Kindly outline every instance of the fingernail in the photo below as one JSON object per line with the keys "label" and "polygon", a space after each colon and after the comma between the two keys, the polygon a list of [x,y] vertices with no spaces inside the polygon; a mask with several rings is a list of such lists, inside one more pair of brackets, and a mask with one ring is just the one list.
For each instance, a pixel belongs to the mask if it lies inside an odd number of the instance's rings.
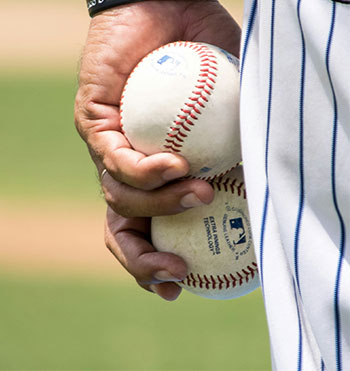
{"label": "fingernail", "polygon": [[177,168],[169,168],[163,172],[162,176],[165,181],[168,181],[183,177],[187,174],[182,170]]}
{"label": "fingernail", "polygon": [[156,294],[157,294],[156,285],[152,284],[149,286],[149,287],[152,292]]}
{"label": "fingernail", "polygon": [[174,282],[178,282],[182,280],[180,279],[179,279],[170,274],[168,271],[164,270],[163,270],[155,273],[154,276],[157,280],[162,281]]}
{"label": "fingernail", "polygon": [[197,194],[194,193],[190,193],[186,195],[180,200],[180,202],[181,206],[185,208],[191,208],[200,206],[205,204],[195,195]]}

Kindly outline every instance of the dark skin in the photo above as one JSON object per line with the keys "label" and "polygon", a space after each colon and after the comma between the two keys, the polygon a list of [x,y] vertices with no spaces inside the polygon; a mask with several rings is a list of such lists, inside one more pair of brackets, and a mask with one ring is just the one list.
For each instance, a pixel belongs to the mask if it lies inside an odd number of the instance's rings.
{"label": "dark skin", "polygon": [[183,157],[170,153],[163,153],[147,156],[133,150],[121,132],[119,117],[119,103],[123,87],[128,76],[139,60],[153,50],[167,43],[179,40],[207,42],[223,48],[235,55],[239,56],[240,28],[226,10],[216,1],[159,1],[138,2],[110,9],[100,13],[92,19],[82,59],[75,108],[76,127],[85,142],[100,175],[105,168],[108,172],[102,179],[102,188],[108,205],[105,226],[105,241],[108,248],[124,267],[144,289],[155,292],[165,300],[175,300],[182,290],[175,282],[184,279],[188,271],[185,262],[175,254],[156,252],[150,241],[150,220],[152,216],[175,214],[192,207],[210,203],[213,198],[213,191],[210,185],[200,180],[176,180],[188,174],[189,165]]}

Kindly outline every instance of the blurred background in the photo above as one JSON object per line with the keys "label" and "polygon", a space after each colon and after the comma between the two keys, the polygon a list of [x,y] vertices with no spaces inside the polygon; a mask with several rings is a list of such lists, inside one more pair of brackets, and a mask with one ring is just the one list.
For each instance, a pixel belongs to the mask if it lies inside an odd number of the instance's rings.
{"label": "blurred background", "polygon": [[[231,301],[209,301],[184,292],[176,302],[168,303],[138,288],[133,279],[125,273],[104,246],[103,237],[104,203],[101,196],[95,172],[84,144],[76,133],[73,122],[73,107],[77,84],[77,65],[87,32],[89,20],[84,0],[45,1],[33,0],[0,0],[0,121],[0,370],[270,370],[268,335],[260,289],[242,298]],[[222,2],[241,23],[243,6],[240,1],[228,0]]]}

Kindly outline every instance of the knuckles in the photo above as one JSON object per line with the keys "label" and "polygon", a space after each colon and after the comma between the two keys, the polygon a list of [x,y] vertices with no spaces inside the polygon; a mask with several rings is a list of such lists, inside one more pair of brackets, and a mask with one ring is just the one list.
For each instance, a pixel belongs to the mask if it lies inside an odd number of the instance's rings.
{"label": "knuckles", "polygon": [[81,86],[78,91],[75,98],[74,111],[74,120],[76,128],[79,133],[83,139],[87,137],[87,132],[95,126],[94,121],[99,119],[100,116],[95,103],[94,102],[94,97],[93,90],[86,86]]}

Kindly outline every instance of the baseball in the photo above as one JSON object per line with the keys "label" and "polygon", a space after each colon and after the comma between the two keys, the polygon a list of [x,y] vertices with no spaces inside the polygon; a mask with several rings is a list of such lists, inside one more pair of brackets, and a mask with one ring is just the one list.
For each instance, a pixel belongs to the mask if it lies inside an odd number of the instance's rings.
{"label": "baseball", "polygon": [[185,157],[190,165],[190,176],[208,180],[214,177],[223,175],[241,162],[239,122],[239,60],[227,52],[215,46],[203,43],[185,42],[174,42],[161,47],[152,52],[139,62],[127,80],[120,103],[120,118],[123,132],[134,149],[147,155],[163,152],[177,153]]}
{"label": "baseball", "polygon": [[207,298],[218,299],[231,299],[247,294],[260,286],[247,205],[242,167],[239,166],[221,178],[216,178],[211,181],[215,192],[214,200],[211,204],[188,210],[180,214],[172,216],[164,216],[152,218],[151,232],[153,245],[159,251],[171,252],[183,258],[187,264],[189,271],[188,276],[179,285],[190,292]]}

